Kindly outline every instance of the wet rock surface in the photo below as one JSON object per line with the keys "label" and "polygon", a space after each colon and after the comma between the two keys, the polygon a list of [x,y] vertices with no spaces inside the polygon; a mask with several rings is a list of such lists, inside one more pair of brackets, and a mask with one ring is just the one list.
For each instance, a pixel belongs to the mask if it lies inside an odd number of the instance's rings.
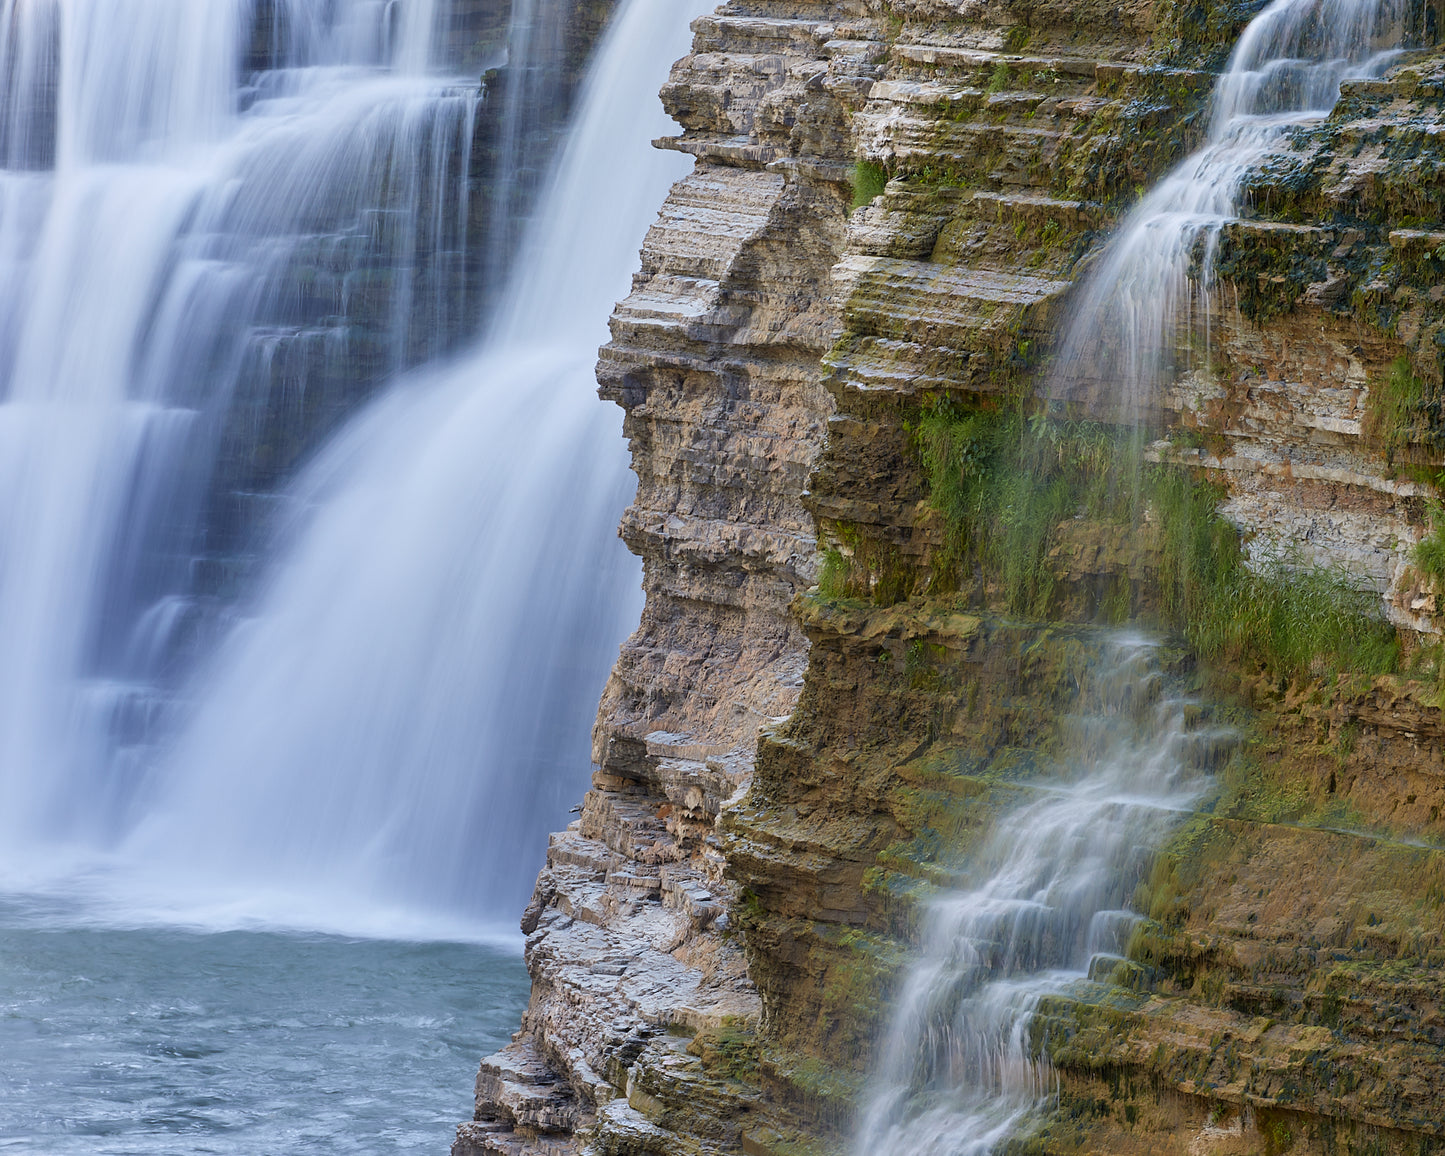
{"label": "wet rock surface", "polygon": [[[664,206],[598,369],[603,395],[623,405],[640,488],[621,533],[646,563],[647,608],[608,685],[596,730],[594,787],[571,829],[556,836],[525,921],[534,999],[514,1045],[482,1063],[475,1122],[462,1127],[455,1153],[810,1152],[843,1148],[896,982],[916,949],[922,904],[964,875],[969,848],[1049,764],[1094,646],[1101,585],[1133,573],[1138,608],[1151,608],[1155,540],[1080,520],[1055,531],[1051,613],[1028,623],[1003,614],[993,591],[949,589],[941,526],[912,434],[922,407],[944,393],[980,404],[1031,393],[1083,420],[1115,420],[1107,384],[1051,398],[1045,360],[1073,285],[1119,214],[1199,137],[1209,88],[1249,10],[1226,6],[754,2],[705,17],[663,96],[683,130],[662,144],[699,158]],[[1123,964],[1040,1006],[1033,1042],[1058,1081],[1059,1097],[1010,1150],[1034,1152],[1433,1152],[1445,1147],[1445,1074],[1437,1002],[1445,956],[1445,726],[1435,687],[1404,676],[1268,678],[1251,669],[1203,669],[1181,648],[1167,662],[1201,700],[1199,725],[1221,730],[1214,791],[1180,825],[1133,904],[1144,917]],[[1411,557],[1430,524],[1431,474],[1440,461],[1432,402],[1390,428],[1379,401],[1402,372],[1439,390],[1441,58],[1422,50],[1378,80],[1348,85],[1339,107],[1260,173],[1250,215],[1221,234],[1210,365],[1182,374],[1149,417],[1171,433],[1148,457],[1221,484],[1223,512],[1257,548],[1285,547],[1353,575],[1416,648],[1439,638],[1437,590]],[[823,549],[848,561],[855,598],[815,589]]]}

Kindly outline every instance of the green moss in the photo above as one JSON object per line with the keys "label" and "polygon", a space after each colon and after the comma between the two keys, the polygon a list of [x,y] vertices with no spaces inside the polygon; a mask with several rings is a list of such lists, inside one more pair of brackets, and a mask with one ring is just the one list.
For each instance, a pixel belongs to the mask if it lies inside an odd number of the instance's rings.
{"label": "green moss", "polygon": [[1363,426],[1366,435],[1386,457],[1387,462],[1393,466],[1433,466],[1445,446],[1445,438],[1440,430],[1441,406],[1435,391],[1415,373],[1409,357],[1402,355],[1391,363],[1388,373],[1370,383]]}
{"label": "green moss", "polygon": [[759,1045],[755,1031],[750,1028],[732,1025],[710,1028],[695,1035],[686,1051],[701,1059],[705,1068],[709,1073],[733,1080],[756,1085],[759,1078]]}
{"label": "green moss", "polygon": [[1220,278],[1233,284],[1240,310],[1250,321],[1262,326],[1294,309],[1311,284],[1324,281],[1330,275],[1325,259],[1310,246],[1302,245],[1297,238],[1280,239],[1273,233],[1230,228],[1225,230],[1215,261],[1215,271]]}
{"label": "green moss", "polygon": [[1042,415],[1026,417],[1022,408],[960,410],[943,401],[921,417],[916,430],[917,447],[929,480],[931,501],[944,517],[946,532],[940,570],[957,575],[976,575],[1001,585],[1004,603],[1010,610],[1040,618],[1049,616],[1057,576],[1048,562],[1058,525],[1077,516],[1127,523],[1133,515],[1133,493],[1118,485],[1121,451],[1107,427],[1082,422],[1053,421]]}
{"label": "green moss", "polygon": [[818,1035],[845,1054],[863,1056],[890,1002],[889,997],[905,961],[904,949],[892,938],[856,928],[818,922],[813,927],[821,942],[830,945],[834,950],[814,957],[827,960],[818,992]]}
{"label": "green moss", "polygon": [[1400,659],[1398,636],[1381,615],[1377,596],[1354,585],[1349,576],[1337,570],[1310,565],[1286,552],[1248,567],[1236,528],[1217,513],[1223,491],[1177,470],[1159,469],[1151,473],[1148,486],[1160,533],[1160,585],[1166,619],[1180,628],[1195,650],[1205,659],[1226,659],[1248,665],[1257,661],[1274,673],[1291,677],[1340,671],[1370,675],[1396,670]]}
{"label": "green moss", "polygon": [[850,564],[848,558],[836,547],[830,547],[824,551],[823,564],[819,574],[818,585],[820,596],[829,599],[837,599],[850,597]]}
{"label": "green moss", "polygon": [[1015,53],[1021,52],[1028,44],[1031,38],[1031,29],[1026,25],[1015,25],[1006,32],[1004,38],[1004,44],[1007,51]]}
{"label": "green moss", "polygon": [[[1217,513],[1223,491],[1176,468],[1141,466],[1138,438],[1089,423],[1050,420],[1041,412],[1026,416],[1021,402],[1004,408],[960,408],[945,400],[921,416],[916,429],[918,451],[929,482],[931,501],[943,516],[946,534],[937,570],[965,588],[972,580],[996,592],[1008,611],[1043,618],[1053,613],[1059,573],[1055,552],[1062,526],[1082,522],[1132,528],[1130,539],[1153,548],[1120,560],[1140,573],[1154,566],[1163,622],[1178,629],[1202,658],[1263,665],[1273,673],[1292,677],[1338,669],[1373,675],[1398,668],[1399,640],[1381,614],[1374,593],[1358,589],[1344,572],[1309,565],[1285,552],[1248,563],[1237,529]],[[1121,584],[1098,603],[1112,621],[1130,616],[1128,587]]]}
{"label": "green moss", "polygon": [[883,193],[888,180],[888,172],[881,166],[872,162],[862,161],[854,165],[852,172],[853,202],[854,209],[867,206]]}
{"label": "green moss", "polygon": [[913,569],[894,544],[860,534],[856,526],[841,523],[831,525],[830,530],[838,540],[837,544],[825,548],[818,584],[820,593],[824,598],[865,600],[884,607],[894,606],[908,598],[914,583]]}

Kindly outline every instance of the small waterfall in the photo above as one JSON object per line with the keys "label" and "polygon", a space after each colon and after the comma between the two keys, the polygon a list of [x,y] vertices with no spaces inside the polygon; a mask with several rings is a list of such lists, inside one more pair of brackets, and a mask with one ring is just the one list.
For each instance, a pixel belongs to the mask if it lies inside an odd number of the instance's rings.
{"label": "small waterfall", "polygon": [[[854,1149],[863,1156],[983,1156],[1011,1135],[1048,1100],[1052,1079],[1031,1038],[1033,1012],[1042,997],[1084,983],[1096,959],[1124,952],[1135,917],[1125,907],[1153,850],[1200,790],[1221,736],[1189,731],[1184,703],[1169,698],[1146,644],[1124,639],[1098,674],[1099,709],[1078,721],[1072,757],[1059,783],[1041,788],[1036,799],[1003,816],[969,870],[976,884],[936,901],[928,919],[920,959],[907,976]],[[1345,78],[1378,75],[1398,53],[1406,10],[1402,0],[1274,0],[1248,25],[1212,95],[1208,138],[1131,211],[1079,288],[1053,373],[1053,390],[1067,397],[1094,391],[1136,435],[1160,388],[1192,354],[1194,338],[1207,350],[1214,250],[1222,226],[1243,213],[1245,180],[1284,143],[1290,130],[1329,115]]]}
{"label": "small waterfall", "polygon": [[1149,641],[1122,636],[1112,641],[1084,691],[1083,710],[1072,722],[1070,753],[1057,778],[1035,785],[1033,800],[1002,816],[967,869],[973,885],[936,900],[928,917],[919,960],[907,974],[854,1150],[861,1156],[982,1156],[1007,1136],[1052,1092],[1050,1072],[1031,1041],[1031,1015],[1042,996],[1081,984],[1097,960],[1122,957],[1137,917],[1126,908],[1161,839],[1199,792],[1222,735],[1190,726],[1185,702],[1172,696]]}
{"label": "small waterfall", "polygon": [[546,839],[584,789],[590,767],[589,728],[607,671],[641,607],[637,565],[616,539],[615,525],[633,486],[618,414],[596,398],[594,366],[612,304],[627,292],[643,234],[687,160],[649,146],[667,126],[656,93],[708,0],[627,0],[615,14],[584,86],[579,115],[523,247],[502,313],[482,347],[450,368],[405,379],[358,419],[304,476],[293,493],[300,509],[262,595],[195,687],[196,709],[144,802],[144,821],[124,849],[127,857],[166,878],[153,886],[162,903],[232,918],[346,928],[438,926],[428,917],[513,921],[536,877]]}
{"label": "small waterfall", "polygon": [[1212,95],[1207,142],[1172,171],[1131,211],[1086,277],[1071,306],[1071,320],[1053,370],[1059,392],[1072,396],[1091,387],[1120,406],[1119,417],[1135,423],[1181,366],[1207,360],[1214,254],[1221,226],[1244,213],[1243,188],[1249,174],[1281,147],[1290,130],[1328,116],[1345,78],[1378,75],[1398,54],[1407,7],[1403,0],[1273,0],[1245,29]]}

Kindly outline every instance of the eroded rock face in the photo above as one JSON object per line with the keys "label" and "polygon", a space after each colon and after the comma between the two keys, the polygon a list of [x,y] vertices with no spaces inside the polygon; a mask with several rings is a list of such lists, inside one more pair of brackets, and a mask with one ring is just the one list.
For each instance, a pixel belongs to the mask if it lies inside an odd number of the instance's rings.
{"label": "eroded rock face", "polygon": [[662,144],[697,157],[696,170],[674,188],[646,240],[633,291],[617,308],[598,369],[602,396],[622,405],[639,486],[620,533],[644,562],[646,607],[604,693],[594,737],[595,782],[572,829],[556,836],[526,919],[533,998],[516,1043],[481,1066],[477,1121],[459,1131],[457,1152],[731,1152],[765,1128],[758,1091],[739,1080],[757,1069],[752,1037],[760,1007],[729,917],[739,892],[726,878],[714,828],[718,813],[750,783],[758,731],[789,716],[801,685],[808,644],[788,605],[815,577],[817,545],[803,496],[832,406],[817,369],[838,328],[829,272],[839,255],[851,193],[845,109],[867,83],[868,56],[831,21],[851,16],[864,20],[854,35],[878,36],[861,5],[792,3],[727,8],[696,23],[694,53],[677,65],[662,97],[683,131]]}
{"label": "eroded rock face", "polygon": [[[974,405],[1053,389],[1040,368],[1080,268],[1130,202],[1197,140],[1212,81],[1253,5],[752,0],[698,22],[696,44],[663,93],[683,133],[664,143],[699,159],[665,204],[598,368],[603,396],[622,404],[640,486],[621,533],[645,562],[646,610],[607,687],[595,734],[596,776],[577,823],[555,838],[525,922],[534,997],[516,1042],[481,1066],[477,1121],[462,1128],[455,1153],[811,1152],[835,1149],[847,1132],[898,975],[916,949],[921,909],[1054,750],[1088,658],[1102,589],[1125,581],[1139,610],[1154,605],[1156,533],[1073,520],[1052,532],[1052,599],[1042,621],[1001,618],[995,590],[959,588],[939,559],[943,533],[912,433],[924,405],[943,395]],[[1039,1009],[1034,1044],[1058,1075],[1060,1098],[1021,1143],[1034,1152],[1433,1152],[1445,1147],[1445,1044],[1437,1006],[1445,948],[1445,730],[1437,690],[1400,676],[1322,682],[1229,668],[1202,675],[1182,649],[1169,660],[1235,738],[1219,758],[1217,790],[1162,852],[1134,903],[1147,918],[1117,974]],[[1260,173],[1251,217],[1221,235],[1209,371],[1184,374],[1149,415],[1177,436],[1150,449],[1154,461],[1218,480],[1225,513],[1256,546],[1347,569],[1415,646],[1433,642],[1445,608],[1411,554],[1429,524],[1429,470],[1437,469],[1445,258],[1439,137],[1445,60],[1422,53],[1382,80],[1349,84],[1339,107]],[[822,545],[848,562],[857,599],[812,594]],[[1106,382],[1053,400],[1080,417],[1111,420]],[[1403,373],[1423,400],[1391,426],[1379,401]],[[871,202],[851,210],[854,164]]]}

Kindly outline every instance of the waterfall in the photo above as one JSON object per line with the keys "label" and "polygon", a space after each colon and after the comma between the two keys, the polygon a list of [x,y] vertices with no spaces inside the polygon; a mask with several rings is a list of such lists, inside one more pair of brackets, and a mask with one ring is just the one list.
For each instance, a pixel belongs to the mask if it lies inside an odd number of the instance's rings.
{"label": "waterfall", "polygon": [[498,133],[496,176],[492,193],[488,234],[483,257],[488,269],[488,284],[498,280],[497,271],[506,268],[519,240],[523,223],[520,209],[536,166],[527,164],[526,143],[541,136],[547,119],[541,114],[556,97],[565,35],[565,0],[513,0],[514,48],[521,66],[508,67],[504,97],[504,116]]}
{"label": "waterfall", "polygon": [[[1147,644],[1125,638],[1094,677],[1099,689],[1096,710],[1076,721],[1070,759],[1057,782],[1037,787],[1033,800],[1002,816],[968,868],[973,885],[936,900],[928,914],[918,962],[907,973],[870,1097],[861,1115],[856,1150],[862,1156],[983,1156],[1019,1129],[1051,1096],[1051,1075],[1032,1035],[1034,1009],[1046,995],[1083,989],[1097,962],[1123,954],[1136,918],[1126,907],[1153,850],[1200,791],[1221,736],[1188,728],[1185,704],[1168,696]],[[1403,0],[1272,0],[1244,31],[1212,95],[1207,139],[1133,209],[1083,280],[1053,372],[1055,391],[1069,397],[1082,386],[1100,389],[1126,427],[1141,428],[1147,408],[1201,335],[1207,350],[1213,258],[1220,229],[1243,213],[1247,177],[1285,145],[1290,130],[1329,115],[1345,78],[1378,75],[1398,53],[1405,12]]]}
{"label": "waterfall", "polygon": [[1247,26],[1212,94],[1206,142],[1152,189],[1128,215],[1077,291],[1053,374],[1065,396],[1092,382],[1117,403],[1121,417],[1136,424],[1198,342],[1207,357],[1214,257],[1220,228],[1243,213],[1246,178],[1284,145],[1291,130],[1328,116],[1344,79],[1377,75],[1397,56],[1407,7],[1403,0],[1274,0]]}
{"label": "waterfall", "polygon": [[1186,702],[1172,695],[1149,641],[1127,636],[1112,639],[1084,690],[1085,708],[1071,724],[1068,756],[1056,777],[1026,788],[1031,799],[1002,817],[967,867],[972,884],[935,901],[927,917],[919,961],[907,972],[854,1148],[862,1156],[982,1156],[1012,1132],[1052,1091],[1050,1073],[1031,1041],[1031,1015],[1042,997],[1082,986],[1097,964],[1122,957],[1137,919],[1125,906],[1149,866],[1152,850],[1199,792],[1222,735],[1190,725]]}
{"label": "waterfall", "polygon": [[413,926],[427,914],[514,920],[541,863],[545,839],[584,791],[590,766],[589,728],[607,671],[641,608],[637,566],[616,539],[615,525],[632,487],[619,416],[595,397],[594,365],[612,303],[627,292],[642,236],[686,160],[649,146],[667,126],[656,93],[707,0],[628,0],[614,16],[583,89],[578,117],[524,245],[502,312],[484,345],[452,366],[406,379],[353,424],[305,475],[294,492],[301,510],[259,599],[197,684],[195,714],[167,758],[126,852],[167,872],[169,901],[187,903],[177,878],[235,916],[326,926]]}
{"label": "waterfall", "polygon": [[287,32],[257,49],[259,10],[246,0],[4,0],[0,15],[0,371],[0,845],[20,863],[34,863],[36,847],[113,838],[155,719],[205,620],[226,595],[226,567],[238,565],[246,504],[373,381],[411,358],[405,350],[439,348],[438,323],[417,301],[417,287],[449,282],[462,257],[467,211],[463,191],[477,90],[428,67],[435,2],[414,1],[401,21],[373,0],[273,0],[270,21]]}
{"label": "waterfall", "polygon": [[134,917],[416,932],[515,918],[551,830],[585,787],[595,698],[640,603],[636,567],[614,535],[631,484],[617,412],[597,401],[592,369],[612,302],[626,293],[644,229],[687,160],[649,147],[668,126],[655,96],[703,0],[629,0],[617,10],[581,96],[585,108],[523,247],[528,255],[502,297],[515,305],[480,348],[452,354],[475,318],[466,296],[468,179],[478,88],[446,73],[437,45],[449,18],[447,0],[0,0],[0,175],[0,878],[7,888],[67,888]]}

